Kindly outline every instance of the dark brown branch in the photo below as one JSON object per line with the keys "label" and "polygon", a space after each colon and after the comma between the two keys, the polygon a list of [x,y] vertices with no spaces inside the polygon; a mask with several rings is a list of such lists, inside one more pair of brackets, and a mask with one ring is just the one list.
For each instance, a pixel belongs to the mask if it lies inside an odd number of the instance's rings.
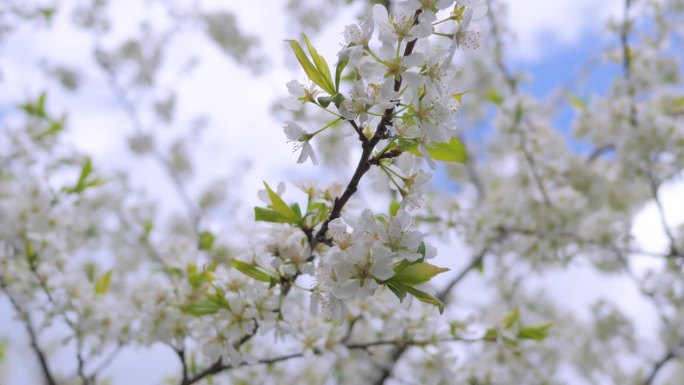
{"label": "dark brown branch", "polygon": [[593,163],[596,159],[604,153],[611,150],[615,149],[615,145],[608,143],[596,148],[590,155],[587,159],[587,163],[589,164]]}
{"label": "dark brown branch", "polygon": [[[327,218],[315,235],[311,247],[312,253],[317,243],[329,243],[326,234],[330,222],[340,217],[342,210],[350,198],[355,194],[358,189],[358,185],[362,177],[370,168],[372,164],[371,159],[372,153],[375,147],[381,140],[386,138],[388,127],[392,125],[392,118],[395,107],[386,109],[380,122],[374,134],[370,140],[362,141],[362,153],[354,173],[341,196],[335,199],[332,210]],[[406,44],[403,55],[405,57],[411,55],[415,46],[417,39],[414,39]],[[394,87],[394,92],[399,92],[402,82],[402,78],[395,78]],[[419,8],[414,15],[414,25],[418,24],[418,18],[422,11]]]}
{"label": "dark brown branch", "polygon": [[438,295],[438,298],[442,301],[446,301],[449,297],[454,287],[455,287],[472,271],[480,266],[484,261],[484,259],[490,248],[490,244],[481,250],[470,262],[467,266],[462,269],[457,276],[456,276],[442,289]]}
{"label": "dark brown branch", "polygon": [[655,362],[647,378],[644,380],[643,385],[651,385],[654,383],[655,379],[663,367],[670,361],[677,357],[672,351],[668,351],[662,358]]}
{"label": "dark brown branch", "polygon": [[85,360],[83,356],[82,351],[81,341],[77,341],[77,351],[76,355],[77,359],[77,373],[83,384],[84,385],[90,385],[91,382],[85,372]]}
{"label": "dark brown branch", "polygon": [[2,277],[0,277],[0,287],[7,295],[13,308],[24,324],[30,340],[31,347],[39,361],[45,384],[48,385],[57,385],[53,375],[49,367],[46,356],[41,347],[39,346],[37,333],[33,326],[28,312],[24,311],[16,299],[11,295],[7,289],[7,285]]}
{"label": "dark brown branch", "polygon": [[368,142],[368,138],[364,135],[363,131],[358,125],[355,120],[351,119],[347,120],[354,129],[359,137],[359,141],[365,144],[366,143]]}
{"label": "dark brown branch", "polygon": [[670,255],[675,256],[680,254],[677,248],[675,238],[667,223],[663,206],[658,194],[659,185],[654,176],[650,175],[649,179],[651,191],[654,201],[655,201],[662,227],[669,241]]}
{"label": "dark brown branch", "polygon": [[188,380],[188,369],[186,361],[185,350],[184,348],[173,348],[176,353],[178,357],[180,362],[181,362],[182,372],[181,384],[186,384]]}

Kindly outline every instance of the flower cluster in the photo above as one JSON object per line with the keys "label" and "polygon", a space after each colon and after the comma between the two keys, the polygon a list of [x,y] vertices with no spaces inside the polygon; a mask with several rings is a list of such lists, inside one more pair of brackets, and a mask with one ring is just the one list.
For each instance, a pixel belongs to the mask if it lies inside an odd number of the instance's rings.
{"label": "flower cluster", "polygon": [[336,309],[335,304],[354,298],[366,298],[374,294],[379,284],[395,276],[395,266],[399,263],[406,262],[412,263],[436,256],[436,250],[423,243],[424,234],[412,229],[412,222],[407,212],[401,209],[394,217],[382,216],[377,217],[369,210],[365,210],[355,228],[350,233],[349,226],[341,219],[335,219],[329,225],[334,246],[323,257],[318,275],[318,295],[325,299],[326,304]]}

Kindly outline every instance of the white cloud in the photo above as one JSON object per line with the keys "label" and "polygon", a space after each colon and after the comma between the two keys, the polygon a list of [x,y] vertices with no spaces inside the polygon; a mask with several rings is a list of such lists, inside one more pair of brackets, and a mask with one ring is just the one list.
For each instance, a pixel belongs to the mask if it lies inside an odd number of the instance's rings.
{"label": "white cloud", "polygon": [[598,33],[603,30],[608,17],[615,17],[621,14],[622,0],[608,0],[602,1],[585,0],[507,0],[510,27],[517,38],[516,48],[508,51],[520,60],[542,60],[549,51],[555,51],[559,48],[569,47],[579,43],[581,39],[591,33]]}

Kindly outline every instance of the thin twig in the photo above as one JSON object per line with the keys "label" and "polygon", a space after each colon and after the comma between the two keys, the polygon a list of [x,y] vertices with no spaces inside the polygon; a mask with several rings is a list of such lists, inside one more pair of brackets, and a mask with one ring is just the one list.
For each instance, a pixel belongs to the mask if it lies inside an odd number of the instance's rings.
{"label": "thin twig", "polygon": [[606,152],[615,149],[614,145],[610,143],[607,143],[594,149],[587,159],[587,163],[590,164],[594,162],[600,156]]}
{"label": "thin twig", "polygon": [[[515,107],[515,112],[514,121],[512,127],[518,134],[520,141],[520,149],[534,181],[538,188],[547,207],[552,207],[551,200],[544,185],[541,177],[538,172],[538,167],[534,157],[531,152],[527,147],[528,139],[526,133],[520,126],[524,123],[523,118],[523,108],[519,101]],[[494,13],[490,11],[487,15],[490,27],[490,32],[494,40],[494,62],[504,80],[511,94],[517,94],[518,90],[517,81],[505,64],[503,58],[503,44],[502,39]],[[492,0],[488,0],[487,3],[490,10],[493,9],[492,4]],[[530,122],[526,123],[531,126]]]}
{"label": "thin twig", "polygon": [[89,376],[92,382],[92,383],[96,383],[97,376],[105,369],[109,366],[122,350],[123,344],[119,343],[109,355],[96,367],[92,370]]}
{"label": "thin twig", "polygon": [[[177,173],[174,172],[167,159],[158,151],[154,150],[152,153],[152,158],[162,165],[168,174],[179,198],[186,209],[193,222],[196,232],[199,232],[199,223],[201,220],[201,214],[199,209],[193,202],[186,188]],[[136,105],[130,100],[125,91],[118,83],[116,75],[112,69],[102,66],[103,71],[105,72],[111,89],[115,97],[127,116],[131,124],[136,131],[141,133],[146,131],[138,112]]]}

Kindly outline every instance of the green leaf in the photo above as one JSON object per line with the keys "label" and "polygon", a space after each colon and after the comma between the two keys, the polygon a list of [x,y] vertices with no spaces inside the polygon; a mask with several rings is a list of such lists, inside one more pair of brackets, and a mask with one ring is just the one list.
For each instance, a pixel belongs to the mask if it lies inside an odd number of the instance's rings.
{"label": "green leaf", "polygon": [[462,96],[466,94],[471,92],[469,91],[464,91],[464,92],[452,94],[451,97],[452,99],[457,100],[460,105],[462,102]]}
{"label": "green leaf", "polygon": [[517,307],[516,307],[506,315],[503,319],[504,327],[507,329],[509,329],[519,322],[519,311]]}
{"label": "green leaf", "polygon": [[93,170],[91,158],[86,158],[81,170],[78,180],[73,187],[64,187],[61,191],[78,194],[83,192],[88,188],[102,184],[101,180],[97,178],[89,179],[90,176]]}
{"label": "green leaf", "polygon": [[310,80],[322,89],[332,95],[336,93],[331,80],[326,80],[320,72],[309,59],[304,51],[298,42],[294,40],[285,40],[290,46],[302,67]]}
{"label": "green leaf", "polygon": [[208,231],[204,231],[199,234],[198,245],[198,249],[207,251],[212,249],[215,240],[215,236],[212,232]]}
{"label": "green leaf", "polygon": [[214,301],[208,299],[205,299],[193,302],[192,302],[183,307],[182,310],[185,313],[197,316],[200,316],[214,314],[224,307],[220,304]]}
{"label": "green leaf", "polygon": [[390,204],[389,211],[390,216],[394,217],[397,213],[400,208],[400,202],[397,200],[392,200]]}
{"label": "green leaf", "polygon": [[577,97],[571,95],[570,97],[569,95],[569,102],[573,108],[574,107],[577,111],[582,112],[586,111],[586,103]]}
{"label": "green leaf", "polygon": [[504,100],[503,96],[495,89],[491,89],[486,93],[485,98],[486,100],[498,106],[502,104]]}
{"label": "green leaf", "polygon": [[49,136],[53,136],[58,134],[63,131],[65,126],[66,116],[65,115],[62,119],[58,120],[54,120],[50,119],[50,123],[47,129],[38,135],[36,139],[42,139]]}
{"label": "green leaf", "polygon": [[545,339],[549,334],[549,330],[552,326],[552,323],[546,323],[541,325],[521,328],[518,333],[518,338],[523,339],[528,339],[537,341],[541,341]]}
{"label": "green leaf", "polygon": [[336,66],[335,81],[335,88],[336,92],[339,92],[339,85],[341,77],[342,74],[344,69],[347,65],[349,61],[349,55],[345,55],[341,58],[340,58]]}
{"label": "green leaf", "polygon": [[260,221],[276,223],[291,223],[291,220],[272,209],[270,209],[259,207],[254,207],[255,215],[255,220]]}
{"label": "green leaf", "polygon": [[412,264],[412,263],[405,259],[402,260],[394,264],[393,267],[394,272],[397,273],[401,271]]}
{"label": "green leaf", "polygon": [[[467,154],[464,146],[458,139],[453,138],[447,143],[432,143],[425,147],[429,155],[435,160],[450,162],[455,162],[465,164],[467,161]],[[406,148],[406,151],[417,156],[423,156],[419,149],[417,144],[413,143]]]}
{"label": "green leaf", "polygon": [[423,284],[430,281],[436,275],[450,270],[447,268],[442,268],[423,262],[418,262],[405,267],[388,280],[396,283],[397,282],[411,286],[415,286]]}
{"label": "green leaf", "polygon": [[33,250],[33,248],[32,244],[28,238],[25,238],[25,245],[26,257],[29,264],[31,266],[35,265],[37,261],[39,256],[38,253]]}
{"label": "green leaf", "polygon": [[152,231],[154,227],[154,222],[150,219],[149,219],[145,222],[144,226],[144,230],[143,233],[140,237],[140,241],[144,242],[148,242]]}
{"label": "green leaf", "polygon": [[326,84],[329,89],[323,88],[327,92],[333,96],[336,92],[336,88],[333,83],[329,67],[327,63],[324,58],[320,55],[318,53],[308,38],[304,33],[303,35],[304,39],[311,57],[315,66],[323,78]]}
{"label": "green leaf", "polygon": [[0,338],[0,364],[2,364],[2,363],[6,357],[8,345],[8,341],[6,338],[2,338],[1,340]]}
{"label": "green leaf", "polygon": [[56,10],[55,8],[51,8],[45,7],[47,8],[43,8],[39,9],[40,14],[42,15],[45,21],[48,25],[50,25],[53,19],[54,13],[55,15]]}
{"label": "green leaf", "polygon": [[97,280],[95,284],[95,291],[96,295],[102,295],[106,293],[109,289],[111,281],[112,271],[111,269],[106,272],[99,278]]}
{"label": "green leaf", "polygon": [[86,275],[87,277],[89,282],[93,282],[95,280],[96,264],[91,262],[92,263],[88,263],[85,265]]}
{"label": "green leaf", "polygon": [[28,115],[37,117],[43,119],[47,119],[47,114],[45,110],[46,94],[44,90],[40,95],[37,101],[33,102],[28,102],[19,106],[19,108],[25,111]]}
{"label": "green leaf", "polygon": [[443,302],[437,298],[428,293],[424,292],[413,287],[404,285],[400,285],[400,288],[405,290],[405,291],[413,296],[422,302],[435,305],[438,307],[440,314],[444,313],[444,308],[445,306]]}
{"label": "green leaf", "polygon": [[184,277],[185,274],[184,274],[183,270],[177,267],[164,267],[166,268],[156,269],[156,271],[160,271],[170,276],[174,276],[180,278]]}
{"label": "green leaf", "polygon": [[265,270],[257,266],[235,259],[231,260],[231,266],[235,268],[239,271],[248,276],[258,281],[266,282],[272,285],[277,281],[277,277],[270,274]]}
{"label": "green leaf", "polygon": [[208,281],[208,277],[205,271],[200,271],[197,266],[198,265],[193,264],[189,264],[186,266],[187,274],[187,279],[189,284],[194,288],[199,288],[204,282]]}
{"label": "green leaf", "polygon": [[484,270],[485,266],[484,264],[484,260],[480,260],[475,266],[475,268],[480,274],[484,274]]}
{"label": "green leaf", "polygon": [[333,103],[334,97],[332,96],[322,96],[317,98],[318,103],[319,103],[322,107],[327,108],[332,101]]}
{"label": "green leaf", "polygon": [[424,261],[424,260],[426,256],[426,247],[425,243],[421,241],[420,245],[419,246],[416,251],[418,253],[422,255],[420,262]]}
{"label": "green leaf", "polygon": [[311,216],[313,221],[314,226],[319,223],[323,222],[327,218],[329,211],[329,207],[325,203],[322,202],[312,203],[306,216]]}
{"label": "green leaf", "polygon": [[275,193],[265,181],[264,185],[271,201],[270,207],[278,213],[283,217],[288,219],[288,223],[292,223],[295,224],[301,222],[301,215],[297,215],[297,214],[276,192]]}
{"label": "green leaf", "polygon": [[333,102],[338,108],[341,104],[345,99],[343,95],[339,93],[337,93],[333,98]]}
{"label": "green leaf", "polygon": [[486,330],[485,334],[482,338],[483,340],[488,341],[496,341],[498,334],[498,332],[496,328],[490,328]]}
{"label": "green leaf", "polygon": [[293,203],[295,204],[290,205],[290,207],[295,214],[300,220],[301,221],[302,216],[301,209],[298,203]]}
{"label": "green leaf", "polygon": [[391,282],[386,282],[385,285],[397,296],[401,303],[405,298],[406,294],[406,290],[404,290],[396,284]]}

